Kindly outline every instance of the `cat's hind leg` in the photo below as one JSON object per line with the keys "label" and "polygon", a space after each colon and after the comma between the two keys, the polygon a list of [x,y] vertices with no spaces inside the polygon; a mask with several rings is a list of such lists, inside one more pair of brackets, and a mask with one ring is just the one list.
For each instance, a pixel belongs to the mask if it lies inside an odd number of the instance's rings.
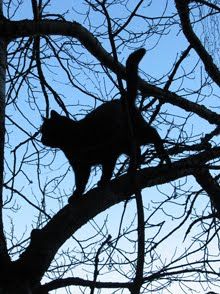
{"label": "cat's hind leg", "polygon": [[162,164],[164,162],[168,163],[166,164],[171,164],[171,161],[167,152],[164,147],[163,142],[163,141],[157,131],[154,127],[150,126],[146,123],[144,127],[142,127],[140,140],[142,144],[144,144],[153,143],[158,157],[160,158],[160,164]]}
{"label": "cat's hind leg", "polygon": [[105,160],[102,164],[102,175],[100,181],[98,183],[98,187],[103,187],[107,185],[110,181],[113,173],[117,158],[113,157],[115,158],[109,158]]}
{"label": "cat's hind leg", "polygon": [[140,146],[136,146],[136,143],[134,143],[134,146],[132,146],[130,151],[128,155],[129,157],[130,162],[129,160],[129,162],[128,173],[132,173],[140,166],[141,162],[141,151]]}

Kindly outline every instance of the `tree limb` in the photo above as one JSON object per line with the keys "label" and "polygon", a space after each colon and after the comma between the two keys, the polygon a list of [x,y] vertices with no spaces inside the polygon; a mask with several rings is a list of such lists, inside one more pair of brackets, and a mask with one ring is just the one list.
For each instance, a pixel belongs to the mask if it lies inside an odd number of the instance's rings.
{"label": "tree limb", "polygon": [[189,1],[187,0],[175,0],[176,6],[180,19],[182,27],[184,34],[188,41],[197,53],[201,59],[204,65],[206,70],[209,75],[218,86],[220,86],[220,72],[217,67],[214,63],[212,58],[206,50],[194,32],[191,26],[189,12],[190,14],[189,7]]}
{"label": "tree limb", "polygon": [[[0,32],[0,37],[11,39],[28,36],[43,35],[60,35],[73,37],[80,41],[83,46],[103,65],[107,67],[124,79],[126,79],[126,74],[125,67],[120,63],[116,63],[113,57],[105,50],[97,39],[85,28],[80,24],[76,22],[52,20],[42,20],[38,22],[31,20],[12,21],[6,20],[0,20],[1,31]],[[172,92],[164,90],[152,85],[141,79],[139,79],[139,87],[144,96],[152,96],[158,98],[163,103],[169,103],[179,107],[188,112],[193,112],[207,121],[212,124],[220,124],[220,115],[208,109],[204,106],[187,100]]]}
{"label": "tree limb", "polygon": [[[94,283],[94,282],[90,280],[86,280],[79,278],[75,278],[71,277],[71,278],[58,279],[41,286],[40,289],[42,291],[50,291],[69,286],[70,286],[76,285],[75,286],[92,287]],[[109,289],[120,288],[128,288],[128,290],[131,286],[131,283],[127,282],[122,283],[118,282],[96,282],[95,284],[95,288],[100,289],[105,288]]]}
{"label": "tree limb", "polygon": [[[67,205],[56,214],[47,224],[43,229],[34,231],[31,237],[31,241],[29,246],[16,263],[18,273],[23,275],[35,284],[39,282],[53,259],[56,253],[66,240],[91,219],[100,213],[112,206],[128,199],[135,193],[136,188],[128,175],[125,175],[111,181],[110,186],[103,190],[96,188],[90,191],[80,198],[72,201],[71,204]],[[196,169],[201,169],[207,161],[220,156],[220,147],[211,149],[178,161],[169,166],[162,166],[147,168],[137,171],[137,184],[139,189],[162,184],[190,175],[194,175]]]}

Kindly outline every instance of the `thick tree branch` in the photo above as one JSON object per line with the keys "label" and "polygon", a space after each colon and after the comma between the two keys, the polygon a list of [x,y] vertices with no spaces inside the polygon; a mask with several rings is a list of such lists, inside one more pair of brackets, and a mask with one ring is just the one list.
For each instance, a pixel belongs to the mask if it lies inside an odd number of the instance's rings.
{"label": "thick tree branch", "polygon": [[[45,35],[57,35],[70,36],[80,41],[83,46],[102,64],[110,69],[115,73],[121,76],[124,80],[126,77],[125,67],[121,63],[116,63],[113,57],[104,49],[96,38],[85,28],[80,24],[76,22],[49,20],[43,20],[38,22],[30,20],[14,21],[0,20],[1,31],[0,32],[0,37],[3,37],[11,39],[28,36]],[[183,109],[188,112],[193,112],[207,121],[212,124],[220,124],[220,116],[216,113],[208,109],[204,106],[198,104],[187,100],[169,91],[164,90],[152,85],[141,79],[139,79],[139,87],[143,94],[147,96],[152,96],[158,98],[163,103],[170,103]]]}
{"label": "thick tree branch", "polygon": [[188,41],[197,53],[203,62],[205,68],[209,75],[218,86],[220,86],[220,72],[217,67],[214,63],[212,57],[208,53],[196,35],[193,30],[190,22],[189,9],[188,4],[189,6],[189,1],[187,0],[175,0],[176,6],[180,19],[182,27],[184,34]]}
{"label": "thick tree branch", "polygon": [[[128,199],[135,193],[136,188],[128,175],[124,175],[119,178],[112,181],[108,188],[102,190],[97,188],[90,191],[79,199],[72,201],[71,205],[67,205],[54,216],[42,230],[38,230],[33,232],[30,244],[19,260],[15,262],[19,274],[25,277],[34,283],[39,282],[53,259],[57,251],[68,238],[82,226],[95,216],[114,205]],[[137,171],[137,184],[140,189],[166,183],[188,175],[193,175],[196,169],[201,169],[205,162],[220,156],[220,148],[216,147],[207,151],[201,152],[200,154],[191,156],[189,158],[173,163],[171,167],[163,166],[147,168]]]}

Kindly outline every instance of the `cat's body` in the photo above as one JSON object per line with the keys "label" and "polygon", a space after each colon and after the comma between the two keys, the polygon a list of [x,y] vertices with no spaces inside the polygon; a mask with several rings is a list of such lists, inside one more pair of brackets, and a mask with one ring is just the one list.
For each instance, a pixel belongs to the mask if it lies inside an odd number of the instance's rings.
{"label": "cat's body", "polygon": [[131,137],[128,115],[126,111],[125,103],[120,99],[104,103],[87,115],[82,120],[74,121],[52,110],[50,119],[45,119],[41,128],[42,138],[42,143],[47,146],[61,149],[69,161],[75,173],[75,177],[76,189],[73,195],[80,195],[83,193],[89,177],[91,167],[95,165],[102,165],[102,176],[100,181],[100,185],[105,185],[111,178],[118,157],[122,154],[127,154],[131,159],[135,140],[139,158],[140,154],[140,146],[152,143],[154,144],[158,155],[162,161],[171,162],[163,146],[162,140],[156,130],[145,121],[138,110],[135,106],[135,99],[137,92],[137,72],[138,64],[146,51],[143,49],[139,49],[129,56],[127,63],[127,90],[131,92],[127,94],[128,106],[135,138]]}

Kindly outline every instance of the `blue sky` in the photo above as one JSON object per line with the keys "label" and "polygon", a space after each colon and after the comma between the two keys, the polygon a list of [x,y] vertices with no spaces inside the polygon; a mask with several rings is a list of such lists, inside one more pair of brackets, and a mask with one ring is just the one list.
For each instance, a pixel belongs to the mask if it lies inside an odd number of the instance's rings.
{"label": "blue sky", "polygon": [[[73,182],[73,174],[66,159],[61,152],[48,151],[41,154],[40,166],[36,166],[37,158],[34,147],[30,141],[29,146],[25,145],[17,150],[16,171],[22,162],[26,174],[20,171],[14,183],[14,187],[26,195],[29,200],[36,204],[41,204],[45,200],[45,210],[52,215],[67,202],[68,196],[72,194]],[[162,238],[182,221],[183,205],[191,187],[194,192],[199,188],[191,177],[187,177],[187,183],[185,178],[170,184],[143,190],[146,219],[147,217],[149,224],[164,222],[163,228],[156,238],[157,228],[146,230],[147,238],[158,240]],[[179,30],[177,25],[171,30],[167,29],[167,34],[161,38],[157,35],[146,40],[145,46],[147,53],[140,65],[140,75],[150,82],[163,85],[167,78],[169,72],[176,60],[187,46],[187,42]],[[22,127],[26,128],[28,133],[32,134],[40,127],[44,113],[45,105],[39,83],[33,77],[33,86],[37,103],[27,104],[29,96],[28,88],[24,85],[18,94],[18,105],[30,122],[25,119],[14,105],[10,104],[7,108],[7,114]],[[48,80],[62,96],[69,107],[69,111],[74,114],[78,111],[84,115],[93,103],[92,99],[76,90],[68,83],[64,73],[52,59],[48,60],[49,66],[44,68]],[[183,241],[188,224],[194,220],[195,214],[201,212],[209,202],[205,194],[196,201],[197,212],[193,211],[191,219],[177,232],[162,245],[155,254],[162,254],[155,263],[155,267],[160,266],[169,259],[173,259],[186,247],[192,242],[192,250],[201,244],[193,242],[193,237],[200,228],[193,229],[187,240]],[[14,227],[17,239],[21,239],[23,234],[28,237],[31,229],[37,226],[40,221],[38,212],[23,199],[14,195],[13,201],[9,203],[8,209],[11,205],[21,207],[17,213],[7,210],[5,214],[5,221],[8,227],[8,234],[10,234],[11,218],[14,218]],[[117,237],[120,220],[123,210],[123,205],[121,204],[108,210],[86,225],[74,236],[80,240],[92,237],[100,227],[104,227],[103,232],[112,234],[113,239]],[[114,97],[116,90],[112,88],[112,84],[106,76],[99,74],[95,75],[90,68],[82,70],[77,64],[73,70],[77,81],[87,86],[91,92],[104,98]],[[89,21],[95,25],[103,21],[92,12],[90,19],[86,19],[84,13],[87,7],[81,5],[81,1],[65,1],[65,8],[63,1],[52,0],[48,12],[56,14],[70,11],[65,15],[68,20],[78,21],[89,29]],[[158,120],[157,129],[163,138],[169,128],[168,124],[161,124],[165,118],[171,124],[173,120],[180,125],[185,120],[187,113],[176,107],[167,104],[162,107],[162,113]],[[7,161],[10,168],[6,168],[6,180],[10,178],[12,168],[15,162],[12,151],[16,145],[27,139],[27,135],[16,127],[8,124],[9,138],[6,151]],[[201,63],[188,79],[179,79],[173,83],[171,90],[186,94],[191,89],[196,89],[200,87],[200,79],[204,73]],[[201,119],[195,116],[189,118],[184,128],[185,132],[192,133],[196,135],[207,132],[212,128]],[[124,231],[131,227],[129,237],[134,238],[132,231],[136,226],[135,217],[134,202],[129,202],[123,224]],[[179,78],[186,71],[190,71],[199,59],[192,51],[189,58],[184,62],[177,75]],[[25,1],[17,12],[15,19],[31,18],[31,1]],[[147,6],[140,12],[155,16],[160,15],[166,2],[162,0],[163,5],[158,6],[159,2],[153,1],[153,6]],[[92,277],[88,270],[93,270],[89,267],[78,267],[74,272],[75,276]],[[87,59],[92,62],[96,62],[91,54],[80,48],[77,43],[72,47],[83,52],[82,60]],[[100,175],[97,169],[91,175],[88,187],[92,188],[96,183]],[[124,64],[130,50],[124,50],[121,46],[119,58]],[[61,250],[68,247],[80,250],[76,242],[70,239]],[[178,129],[174,127],[169,136],[175,141],[179,136]],[[170,7],[167,8],[166,15],[171,15],[174,11],[173,1],[169,1]],[[177,191],[182,196],[172,201],[167,201],[170,196],[174,195]],[[179,288],[178,283],[174,284],[163,293],[167,293]],[[114,9],[110,12],[119,17],[123,16],[120,9]],[[128,244],[126,238],[120,238],[121,245],[128,249]],[[217,99],[211,101],[207,98],[205,102],[213,107],[216,105]],[[51,108],[61,111],[57,104],[51,99]],[[103,47],[110,48],[108,40],[101,39]],[[67,172],[68,172],[61,183],[59,183],[59,175]],[[135,23],[138,31],[140,25],[145,29],[142,21]],[[110,279],[117,279],[117,274],[111,272]],[[188,99],[196,100],[197,96],[192,94]],[[200,258],[200,254],[194,254],[191,259]],[[95,252],[95,248],[90,245],[87,249]],[[101,235],[93,239],[101,242]],[[35,142],[37,148],[41,148],[40,142]],[[6,190],[5,196],[10,198],[10,193]],[[45,166],[48,162],[52,162],[49,168]],[[164,201],[164,205],[157,209],[162,201]],[[66,293],[63,289],[56,293]],[[21,161],[24,157],[27,165]],[[108,291],[102,291],[102,293],[113,293]],[[98,64],[94,69],[100,69]],[[172,115],[165,115],[166,111]],[[210,246],[210,251],[215,247]],[[218,93],[215,87],[214,93]],[[55,181],[49,181],[55,177]],[[45,198],[43,192],[47,192]],[[133,249],[131,243],[129,249]],[[54,40],[59,40],[58,36]],[[108,218],[108,224],[105,223]],[[146,30],[150,28],[146,26]]]}

